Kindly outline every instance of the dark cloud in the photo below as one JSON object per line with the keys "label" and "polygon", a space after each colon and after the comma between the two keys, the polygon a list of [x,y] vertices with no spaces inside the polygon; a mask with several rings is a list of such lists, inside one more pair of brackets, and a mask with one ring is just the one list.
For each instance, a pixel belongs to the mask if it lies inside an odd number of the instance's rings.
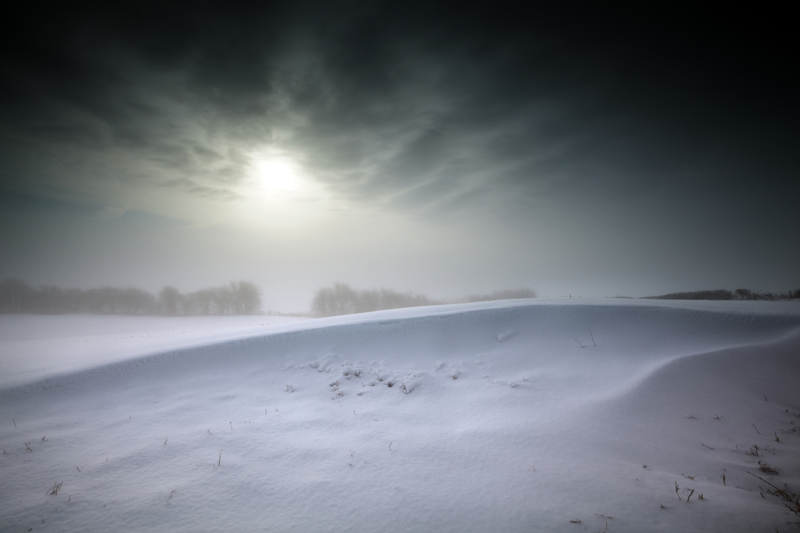
{"label": "dark cloud", "polygon": [[[468,8],[445,4],[351,3],[248,4],[143,2],[100,13],[77,9],[64,14],[68,23],[36,48],[32,41],[53,28],[47,25],[12,55],[10,74],[3,85],[3,137],[87,153],[120,149],[164,172],[227,182],[241,176],[247,160],[225,156],[204,135],[210,133],[238,146],[279,145],[301,155],[307,168],[341,195],[402,208],[439,204],[442,198],[494,182],[496,191],[518,186],[516,194],[543,195],[553,183],[604,186],[609,179],[652,184],[671,172],[673,181],[684,181],[684,166],[770,167],[775,186],[785,185],[787,127],[785,116],[797,113],[790,90],[796,88],[780,63],[782,38],[749,27],[746,55],[741,33],[727,28],[731,20],[715,12],[684,13],[537,7],[518,12],[491,5]],[[200,171],[213,153],[220,167],[216,172]],[[727,177],[701,172],[715,186]]]}

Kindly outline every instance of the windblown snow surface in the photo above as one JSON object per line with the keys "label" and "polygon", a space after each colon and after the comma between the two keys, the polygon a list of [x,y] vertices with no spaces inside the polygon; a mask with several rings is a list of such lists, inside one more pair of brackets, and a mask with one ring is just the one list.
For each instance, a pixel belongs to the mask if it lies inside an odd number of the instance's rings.
{"label": "windblown snow surface", "polygon": [[107,532],[111,531],[490,532],[793,531],[799,519],[773,491],[800,492],[800,305],[796,302],[675,302],[612,300],[569,301],[521,300],[388,311],[319,320],[277,321],[272,317],[240,317],[236,319],[0,316],[0,531]]}

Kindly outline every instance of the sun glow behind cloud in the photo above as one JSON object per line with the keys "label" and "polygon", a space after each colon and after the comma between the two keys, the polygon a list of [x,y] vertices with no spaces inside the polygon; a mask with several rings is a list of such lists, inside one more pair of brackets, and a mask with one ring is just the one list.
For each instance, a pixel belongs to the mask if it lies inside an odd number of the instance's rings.
{"label": "sun glow behind cloud", "polygon": [[251,175],[257,181],[257,186],[262,188],[266,191],[296,191],[302,188],[304,184],[299,167],[292,159],[284,156],[255,156],[251,168]]}
{"label": "sun glow behind cloud", "polygon": [[235,218],[241,223],[251,227],[266,229],[278,229],[282,231],[309,230],[320,224],[322,219],[334,209],[335,201],[320,183],[310,176],[296,160],[287,154],[267,152],[259,152],[251,156],[247,182],[240,191],[245,200],[237,206]]}

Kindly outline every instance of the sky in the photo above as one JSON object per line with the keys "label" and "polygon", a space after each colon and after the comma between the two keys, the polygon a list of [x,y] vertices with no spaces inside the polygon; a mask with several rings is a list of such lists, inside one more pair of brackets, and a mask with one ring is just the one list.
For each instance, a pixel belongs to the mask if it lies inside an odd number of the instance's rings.
{"label": "sky", "polygon": [[261,286],[265,309],[307,311],[316,289],[340,280],[362,289],[385,287],[445,300],[508,288],[532,288],[541,296],[638,296],[717,288],[779,291],[800,288],[798,151],[799,86],[793,68],[791,16],[774,6],[755,12],[724,12],[707,6],[588,6],[567,2],[512,8],[503,3],[389,2],[137,2],[99,6],[78,2],[42,13],[40,6],[5,7],[4,18],[20,31],[4,32],[0,62],[0,276],[65,287],[134,286],[154,291],[168,284],[186,292],[243,278]]}

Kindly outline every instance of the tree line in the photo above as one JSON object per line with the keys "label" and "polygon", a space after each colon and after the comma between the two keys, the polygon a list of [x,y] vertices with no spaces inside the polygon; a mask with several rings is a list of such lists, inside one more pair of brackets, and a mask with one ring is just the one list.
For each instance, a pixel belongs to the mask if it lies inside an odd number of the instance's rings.
{"label": "tree line", "polygon": [[0,282],[0,314],[17,313],[54,314],[79,313],[131,315],[156,315],[177,316],[200,315],[240,315],[259,314],[261,310],[261,295],[259,287],[248,281],[239,281],[216,287],[203,289],[183,294],[175,287],[165,286],[156,295],[140,289],[131,287],[127,288],[107,287],[88,289],[65,289],[52,285],[33,287],[18,278],[10,278]]}
{"label": "tree line", "polygon": [[794,291],[790,290],[785,293],[775,293],[741,288],[733,291],[723,289],[685,292],[672,293],[659,296],[645,297],[651,299],[684,300],[758,300],[771,301],[800,299],[800,289]]}
{"label": "tree line", "polygon": [[440,303],[429,299],[425,296],[414,294],[410,292],[403,293],[388,289],[357,290],[342,282],[337,282],[331,287],[323,287],[318,290],[312,302],[312,314],[319,317],[334,316],[388,309],[433,305]]}
{"label": "tree line", "polygon": [[438,305],[445,303],[478,302],[503,299],[526,298],[536,298],[536,293],[529,289],[522,289],[498,291],[487,295],[471,295],[456,302],[444,302],[430,299],[426,296],[408,292],[404,293],[388,289],[376,289],[358,290],[343,282],[337,282],[331,287],[323,287],[318,290],[312,302],[312,315],[319,317],[335,316],[348,314],[419,306]]}

